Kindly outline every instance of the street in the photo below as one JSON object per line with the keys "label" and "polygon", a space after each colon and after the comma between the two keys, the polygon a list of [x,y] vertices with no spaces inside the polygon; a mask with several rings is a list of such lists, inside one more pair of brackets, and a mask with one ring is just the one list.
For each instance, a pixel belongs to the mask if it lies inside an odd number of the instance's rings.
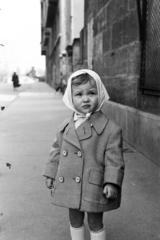
{"label": "street", "polygon": [[[51,204],[51,197],[50,192],[45,185],[45,180],[42,174],[44,165],[47,160],[50,148],[56,132],[56,130],[60,123],[72,113],[67,109],[62,101],[62,95],[54,91],[50,86],[43,82],[36,82],[36,83],[25,85],[18,89],[16,93],[13,90],[10,85],[0,84],[0,105],[7,106],[4,110],[0,112],[0,239],[5,240],[70,240],[68,213],[67,209],[56,207]],[[118,210],[109,212],[104,214],[104,222],[106,229],[107,240],[160,240],[160,173],[160,169],[157,165],[124,142],[124,155],[126,166],[124,182],[122,192],[122,202],[121,206]],[[86,227],[87,240],[89,240],[89,234],[88,227]],[[10,98],[4,98],[8,94]],[[8,168],[6,162],[10,164]]]}

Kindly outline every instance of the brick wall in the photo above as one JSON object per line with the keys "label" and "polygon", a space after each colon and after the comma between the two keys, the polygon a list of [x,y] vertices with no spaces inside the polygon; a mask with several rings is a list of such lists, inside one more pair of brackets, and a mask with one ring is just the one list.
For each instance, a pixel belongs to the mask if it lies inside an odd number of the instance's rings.
{"label": "brick wall", "polygon": [[85,0],[85,27],[93,17],[93,28],[93,69],[98,73],[99,73],[109,93],[111,100],[123,104],[131,106],[136,107],[137,101],[137,84],[139,80],[140,68],[140,52],[139,31],[137,9],[136,0],[131,0]]}

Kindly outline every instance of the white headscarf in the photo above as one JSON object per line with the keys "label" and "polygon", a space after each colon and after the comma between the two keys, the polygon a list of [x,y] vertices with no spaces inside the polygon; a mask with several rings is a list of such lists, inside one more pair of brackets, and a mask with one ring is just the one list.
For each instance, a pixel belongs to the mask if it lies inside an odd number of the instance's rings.
{"label": "white headscarf", "polygon": [[96,110],[97,111],[99,111],[103,105],[105,101],[107,101],[109,98],[109,96],[106,89],[103,84],[98,74],[95,72],[91,70],[86,69],[82,69],[75,72],[69,77],[66,90],[64,96],[63,95],[63,100],[66,106],[78,114],[82,115],[82,113],[78,112],[75,108],[73,104],[72,97],[72,92],[71,85],[72,79],[82,74],[88,73],[96,82],[98,94],[98,106]]}

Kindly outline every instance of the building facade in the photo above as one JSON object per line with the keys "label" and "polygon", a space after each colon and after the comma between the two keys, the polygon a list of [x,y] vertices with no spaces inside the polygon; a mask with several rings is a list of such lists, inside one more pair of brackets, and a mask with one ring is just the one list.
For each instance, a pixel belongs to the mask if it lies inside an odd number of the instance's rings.
{"label": "building facade", "polygon": [[41,54],[46,56],[46,82],[50,84],[54,88],[56,89],[56,86],[60,84],[62,77],[62,75],[66,80],[68,76],[68,72],[72,72],[68,65],[69,62],[67,52],[67,46],[71,46],[75,38],[79,37],[80,30],[82,29],[84,16],[84,0],[41,0],[41,47],[42,51]]}
{"label": "building facade", "polygon": [[[55,27],[48,29],[49,25],[45,24],[44,37],[42,45],[42,52],[45,50],[46,59],[47,81],[50,85],[54,86],[62,69],[67,79],[73,71],[83,68],[87,68],[95,70],[100,76],[110,96],[110,100],[107,105],[107,113],[109,117],[122,127],[123,131],[124,139],[134,147],[160,166],[160,158],[159,160],[160,150],[159,146],[160,140],[160,83],[159,79],[160,69],[160,29],[159,24],[160,8],[160,4],[159,0],[92,0],[78,1],[84,4],[81,8],[73,4],[78,4],[77,0],[59,0],[47,2],[55,2],[54,11],[52,8],[52,18],[53,16],[52,26],[61,21],[62,17],[68,20],[65,25],[63,20],[63,26],[59,24],[59,33],[65,35],[62,42],[62,36],[60,36],[56,46],[50,55],[49,52],[49,44],[54,35],[58,36],[56,32]],[[83,20],[77,17],[76,9],[80,9],[83,14]],[[65,7],[61,4],[65,2]],[[52,71],[48,70],[52,67]]]}

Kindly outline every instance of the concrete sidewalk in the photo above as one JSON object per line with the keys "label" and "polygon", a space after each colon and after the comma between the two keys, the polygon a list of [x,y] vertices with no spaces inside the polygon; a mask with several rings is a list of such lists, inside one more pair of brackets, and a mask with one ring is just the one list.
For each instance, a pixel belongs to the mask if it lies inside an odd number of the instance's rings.
{"label": "concrete sidewalk", "polygon": [[[70,240],[68,216],[68,210],[63,208],[56,207],[51,204],[51,199],[50,192],[45,186],[44,179],[42,175],[43,168],[49,152],[58,125],[72,113],[64,105],[61,99],[63,97],[59,94],[55,94],[54,90],[44,83],[36,83],[25,88],[25,90],[19,90],[15,98],[0,115],[0,239],[7,240]],[[126,165],[126,171],[124,180],[123,191],[122,204],[120,209],[104,214],[104,221],[106,228],[107,236],[106,240],[160,240],[160,230],[159,226],[160,222],[160,168],[128,145],[124,143],[124,154]],[[6,162],[12,165],[10,169],[6,166]],[[87,228],[87,240],[89,240],[89,233]],[[5,94],[9,94],[6,89]]]}

